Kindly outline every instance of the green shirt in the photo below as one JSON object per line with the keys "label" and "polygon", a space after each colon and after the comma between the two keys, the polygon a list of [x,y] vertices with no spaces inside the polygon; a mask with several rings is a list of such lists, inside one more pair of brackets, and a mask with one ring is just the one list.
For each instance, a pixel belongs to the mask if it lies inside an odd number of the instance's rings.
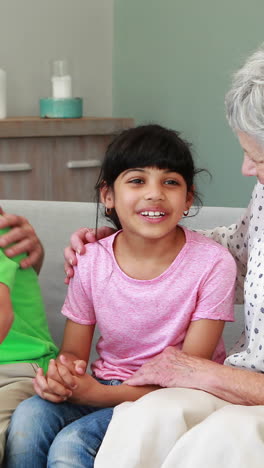
{"label": "green shirt", "polygon": [[[37,274],[33,268],[21,269],[19,265],[20,260],[27,255],[20,255],[11,259],[7,257],[2,249],[0,249],[0,282],[8,286],[10,290],[14,314],[14,320],[11,328],[8,334],[4,340],[0,345],[0,364],[8,364],[22,362],[32,362],[36,363],[46,371],[50,359],[56,357],[58,351],[51,337],[49,330],[43,301]],[[1,229],[0,235],[8,231],[8,229]]]}

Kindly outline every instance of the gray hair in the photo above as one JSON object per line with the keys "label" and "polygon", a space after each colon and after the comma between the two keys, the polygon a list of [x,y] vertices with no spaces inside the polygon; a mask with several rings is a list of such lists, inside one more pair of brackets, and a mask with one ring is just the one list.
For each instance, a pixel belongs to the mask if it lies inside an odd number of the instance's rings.
{"label": "gray hair", "polygon": [[231,89],[226,95],[225,102],[227,119],[231,127],[234,131],[241,131],[246,133],[255,138],[264,147],[264,43],[260,48],[248,58],[244,65],[234,74]]}

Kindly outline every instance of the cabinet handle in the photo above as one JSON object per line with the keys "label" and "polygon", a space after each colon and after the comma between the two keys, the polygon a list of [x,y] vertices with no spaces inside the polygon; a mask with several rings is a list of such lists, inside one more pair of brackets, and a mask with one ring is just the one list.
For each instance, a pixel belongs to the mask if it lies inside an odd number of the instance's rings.
{"label": "cabinet handle", "polygon": [[15,163],[11,164],[0,164],[0,172],[19,172],[30,171],[32,170],[32,166],[28,163]]}
{"label": "cabinet handle", "polygon": [[96,160],[78,160],[68,161],[66,165],[68,169],[73,169],[88,168],[97,167],[101,167],[101,162],[102,161],[94,159]]}

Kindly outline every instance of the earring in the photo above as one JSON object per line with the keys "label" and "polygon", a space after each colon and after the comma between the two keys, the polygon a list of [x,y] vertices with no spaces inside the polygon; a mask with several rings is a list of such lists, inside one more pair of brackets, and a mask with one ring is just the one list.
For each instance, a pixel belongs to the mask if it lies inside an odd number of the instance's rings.
{"label": "earring", "polygon": [[184,210],[183,214],[186,218],[187,217],[189,213],[189,210],[185,211]]}
{"label": "earring", "polygon": [[112,209],[110,208],[105,208],[105,214],[106,216],[110,216],[112,212]]}

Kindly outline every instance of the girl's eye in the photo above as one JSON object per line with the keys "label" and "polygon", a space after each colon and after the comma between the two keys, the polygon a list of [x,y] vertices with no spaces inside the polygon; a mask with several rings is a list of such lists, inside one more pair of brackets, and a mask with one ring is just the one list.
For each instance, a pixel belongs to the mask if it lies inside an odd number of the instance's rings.
{"label": "girl's eye", "polygon": [[175,180],[171,179],[168,180],[167,181],[166,179],[165,184],[170,185],[179,185],[179,182]]}
{"label": "girl's eye", "polygon": [[142,184],[143,182],[143,180],[139,178],[136,178],[129,180],[129,183],[136,184]]}

